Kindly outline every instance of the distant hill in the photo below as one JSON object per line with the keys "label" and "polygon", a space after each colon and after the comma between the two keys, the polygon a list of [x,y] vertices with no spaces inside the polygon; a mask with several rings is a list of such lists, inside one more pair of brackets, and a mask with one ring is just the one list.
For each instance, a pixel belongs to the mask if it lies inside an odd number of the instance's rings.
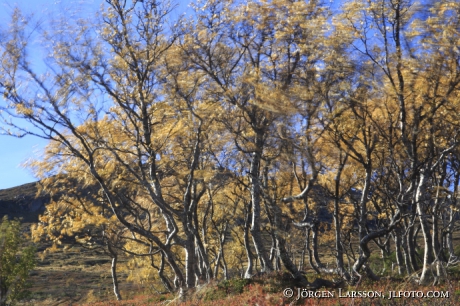
{"label": "distant hill", "polygon": [[38,215],[44,211],[45,206],[49,201],[50,197],[46,195],[37,195],[38,185],[41,182],[34,182],[6,189],[0,189],[0,218],[7,214],[11,218],[22,218],[26,222],[34,222],[38,221]]}
{"label": "distant hill", "polygon": [[[50,201],[50,196],[46,194],[37,195],[38,187],[41,181],[37,181],[6,189],[0,189],[0,219],[5,215],[9,215],[10,218],[23,218],[25,222],[38,222],[38,218],[39,214],[44,212],[46,203],[47,205]],[[314,185],[309,197],[315,199],[317,203],[322,203],[314,217],[320,220],[328,223],[332,222],[332,215],[325,206],[325,202],[332,200],[332,197],[322,186]],[[358,201],[361,195],[360,191],[352,189],[349,194],[355,201]],[[89,187],[84,187],[84,193],[93,192],[93,193],[98,191],[89,189]]]}

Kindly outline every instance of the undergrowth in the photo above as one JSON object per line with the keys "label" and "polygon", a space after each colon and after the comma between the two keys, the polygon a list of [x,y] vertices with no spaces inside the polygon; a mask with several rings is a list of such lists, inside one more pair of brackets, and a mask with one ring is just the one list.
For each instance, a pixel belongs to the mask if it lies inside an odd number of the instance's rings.
{"label": "undergrowth", "polygon": [[[151,305],[160,305],[189,306],[202,305],[207,306],[222,305],[236,306],[245,305],[272,306],[279,305],[310,305],[333,306],[346,305],[375,306],[406,305],[449,306],[460,305],[460,280],[451,279],[438,286],[426,286],[422,287],[413,283],[399,279],[387,278],[377,281],[372,281],[365,279],[357,286],[345,285],[339,288],[331,289],[322,288],[316,293],[330,292],[335,296],[320,298],[314,297],[298,298],[298,294],[304,288],[298,288],[287,273],[273,273],[250,279],[234,279],[207,284],[188,292],[181,299],[176,295],[140,295],[133,299],[119,302],[103,302],[87,304],[93,306],[124,305],[136,306]],[[425,293],[436,290],[450,293],[448,298],[398,298],[388,299],[389,292],[398,291],[408,292],[413,291]],[[379,298],[338,297],[340,292],[343,296],[352,291],[369,292],[382,292],[384,296]],[[290,298],[283,296],[283,291],[287,288],[292,288],[294,295]]]}

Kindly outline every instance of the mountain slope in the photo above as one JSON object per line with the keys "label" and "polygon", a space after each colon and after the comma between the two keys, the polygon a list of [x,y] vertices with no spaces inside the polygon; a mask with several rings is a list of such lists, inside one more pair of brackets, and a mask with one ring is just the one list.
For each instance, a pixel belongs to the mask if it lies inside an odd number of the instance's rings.
{"label": "mountain slope", "polygon": [[45,195],[37,195],[38,186],[39,182],[34,182],[6,189],[0,189],[0,218],[7,214],[10,218],[21,217],[27,222],[34,222],[38,221],[38,214],[44,211],[45,204],[49,201],[49,196]]}

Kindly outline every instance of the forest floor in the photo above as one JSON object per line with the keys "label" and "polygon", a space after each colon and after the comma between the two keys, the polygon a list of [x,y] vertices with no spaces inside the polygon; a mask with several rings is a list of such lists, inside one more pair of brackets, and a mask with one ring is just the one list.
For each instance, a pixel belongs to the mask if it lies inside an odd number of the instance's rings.
{"label": "forest floor", "polygon": [[[41,245],[38,251],[37,267],[31,272],[29,280],[32,286],[29,289],[30,295],[28,299],[20,303],[20,305],[40,306],[63,305],[76,305],[103,300],[108,301],[113,299],[113,291],[110,269],[111,264],[109,256],[98,254],[93,251],[87,250],[79,246],[66,246],[66,250],[61,250],[54,252],[43,252],[46,247],[50,247],[50,245]],[[126,273],[120,272],[120,287],[123,293],[137,292],[143,289],[132,283],[125,281],[127,277]],[[129,298],[132,297],[129,293],[125,295]]]}
{"label": "forest floor", "polygon": [[[328,296],[322,298],[310,297],[311,293],[298,288],[284,273],[276,273],[260,277],[250,281],[236,278],[226,281],[216,282],[198,287],[194,292],[188,292],[182,300],[173,294],[161,294],[154,289],[161,290],[161,286],[154,287],[149,284],[142,285],[129,280],[129,270],[126,266],[128,258],[120,256],[118,273],[120,290],[124,300],[118,303],[114,297],[110,268],[111,264],[109,256],[86,249],[78,245],[63,245],[61,249],[55,252],[45,251],[52,243],[42,243],[37,245],[37,265],[30,275],[30,295],[28,299],[20,302],[19,305],[29,306],[88,305],[94,306],[117,305],[180,305],[184,306],[201,305],[317,305],[325,306],[338,305],[460,305],[460,266],[448,268],[446,280],[440,285],[420,287],[416,285],[406,277],[399,277],[391,263],[396,260],[393,258],[381,259],[379,250],[373,246],[370,266],[376,274],[384,276],[379,282],[373,282],[364,279],[358,286],[351,287],[345,284],[338,288],[315,291]],[[12,217],[21,217],[23,221],[23,232],[28,234],[32,222],[37,222],[39,210],[33,211],[26,205],[36,192],[35,184],[27,184],[18,187],[0,191],[0,215],[13,212]],[[320,245],[320,256],[326,264],[333,261],[332,246]],[[370,292],[382,293],[380,298],[343,297],[355,292]],[[429,293],[446,294],[450,297],[422,298],[416,296]],[[393,290],[397,294],[408,294],[416,297],[388,299]],[[314,281],[318,276],[307,266],[306,271],[310,282]],[[458,232],[453,242],[457,247],[456,253],[460,257],[460,236]],[[292,297],[286,297],[284,292],[292,288]],[[321,275],[320,277],[332,279],[329,276]],[[42,205],[48,199],[42,198]],[[235,275],[241,273],[236,270]]]}
{"label": "forest floor", "polygon": [[[411,283],[408,278],[386,276],[376,283],[365,279],[357,286],[350,286],[343,284],[336,288],[326,288],[310,293],[297,287],[287,275],[280,272],[250,280],[234,278],[228,281],[216,282],[201,286],[181,299],[172,294],[161,294],[150,288],[128,281],[128,274],[124,268],[119,272],[120,290],[124,299],[121,303],[115,300],[110,273],[110,257],[76,246],[66,246],[64,251],[48,252],[44,255],[43,250],[51,245],[41,245],[38,251],[39,257],[37,267],[32,271],[30,279],[32,284],[30,297],[18,305],[31,306],[84,305],[95,306],[122,305],[138,306],[143,305],[179,305],[183,306],[204,305],[317,305],[325,306],[334,305],[460,305],[460,267],[451,268],[446,279],[441,285],[421,287]],[[435,294],[448,294],[448,297],[426,298],[416,297],[421,294],[427,295],[429,291]],[[351,297],[352,292],[370,295],[381,293],[381,297]],[[393,291],[397,294],[410,294],[414,297],[404,298],[404,297],[389,299]],[[292,298],[285,297],[287,288],[292,289]],[[307,275],[311,282],[319,276],[312,273]],[[321,298],[311,296],[315,294],[326,295]],[[128,260],[121,258],[121,267]],[[378,263],[377,255],[372,260]]]}

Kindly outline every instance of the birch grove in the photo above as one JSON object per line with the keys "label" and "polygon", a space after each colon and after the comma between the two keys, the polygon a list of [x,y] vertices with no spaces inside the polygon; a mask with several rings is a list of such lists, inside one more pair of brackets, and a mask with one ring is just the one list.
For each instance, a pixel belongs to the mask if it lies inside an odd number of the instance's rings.
{"label": "birch grove", "polygon": [[[111,259],[115,298],[122,299],[117,282],[117,259],[126,255],[137,278],[160,284],[168,291],[182,292],[212,280],[244,277],[284,270],[303,286],[312,286],[303,273],[310,269],[319,274],[333,274],[354,285],[364,277],[380,278],[369,262],[371,256],[395,257],[396,274],[411,275],[420,284],[443,281],[446,268],[458,262],[453,241],[458,231],[458,199],[460,175],[460,51],[460,3],[442,0],[422,5],[410,0],[346,1],[330,5],[316,1],[200,1],[193,5],[193,16],[174,17],[171,4],[154,0],[107,0],[97,16],[72,20],[52,20],[37,27],[16,9],[8,26],[1,29],[0,52],[1,130],[13,136],[33,135],[50,140],[42,158],[28,162],[53,199],[33,231],[34,240],[51,239],[57,248],[65,238],[105,252]],[[32,37],[39,37],[44,65],[38,66],[31,57]],[[26,120],[33,128],[22,126]]]}

